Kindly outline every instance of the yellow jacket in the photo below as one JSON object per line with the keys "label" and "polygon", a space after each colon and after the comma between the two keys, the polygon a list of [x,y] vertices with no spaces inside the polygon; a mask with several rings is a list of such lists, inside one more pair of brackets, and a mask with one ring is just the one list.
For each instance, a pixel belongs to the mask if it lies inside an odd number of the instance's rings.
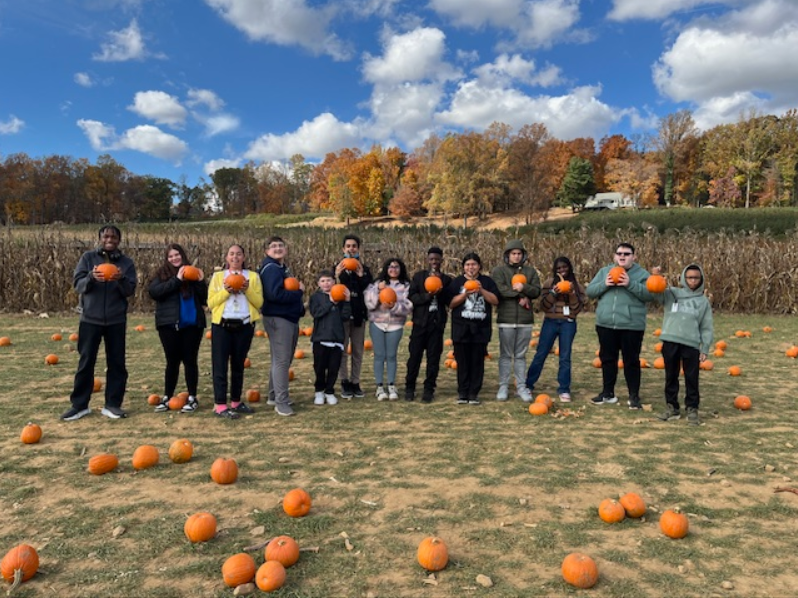
{"label": "yellow jacket", "polygon": [[[225,304],[231,294],[226,291],[224,287],[224,281],[225,271],[217,271],[212,276],[209,287],[207,304],[212,313],[212,324],[220,324],[224,310]],[[247,298],[250,317],[250,322],[253,323],[261,319],[260,309],[264,301],[260,277],[257,273],[250,270],[245,270],[241,273],[247,277],[249,281],[249,285],[244,295]]]}

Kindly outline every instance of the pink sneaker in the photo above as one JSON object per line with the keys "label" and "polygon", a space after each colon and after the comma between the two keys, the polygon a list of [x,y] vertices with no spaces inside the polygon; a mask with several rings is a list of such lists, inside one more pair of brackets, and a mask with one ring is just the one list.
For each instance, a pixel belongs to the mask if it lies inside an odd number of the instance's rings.
{"label": "pink sneaker", "polygon": [[570,403],[571,401],[571,397],[569,393],[561,393],[559,396],[560,402],[565,403]]}

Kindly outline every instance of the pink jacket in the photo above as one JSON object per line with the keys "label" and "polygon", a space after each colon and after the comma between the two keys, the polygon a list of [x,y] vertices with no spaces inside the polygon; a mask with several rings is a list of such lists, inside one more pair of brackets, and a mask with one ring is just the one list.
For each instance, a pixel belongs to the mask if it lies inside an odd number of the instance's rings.
{"label": "pink jacket", "polygon": [[408,316],[412,311],[412,304],[408,297],[409,283],[401,283],[397,281],[391,281],[390,286],[397,294],[397,302],[390,308],[379,302],[379,296],[378,281],[368,286],[364,294],[369,320],[384,330],[394,330],[403,327]]}

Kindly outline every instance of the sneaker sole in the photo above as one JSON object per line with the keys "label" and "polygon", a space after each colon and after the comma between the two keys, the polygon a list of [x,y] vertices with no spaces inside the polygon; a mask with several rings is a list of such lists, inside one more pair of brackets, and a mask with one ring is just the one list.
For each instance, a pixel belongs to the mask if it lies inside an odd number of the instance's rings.
{"label": "sneaker sole", "polygon": [[664,418],[659,416],[656,418],[662,421],[673,421],[681,419],[681,415],[673,415],[675,416],[671,416]]}
{"label": "sneaker sole", "polygon": [[64,421],[76,421],[83,418],[84,417],[91,414],[91,410],[90,409],[86,409],[77,413],[73,416],[66,418],[61,418],[63,422]]}
{"label": "sneaker sole", "polygon": [[279,415],[285,417],[295,416],[295,413],[293,412],[287,413],[283,413],[278,410],[275,407],[275,412]]}
{"label": "sneaker sole", "polygon": [[115,414],[105,408],[104,407],[101,411],[101,415],[102,415],[110,419],[120,419],[125,418],[128,416],[126,414],[122,415]]}

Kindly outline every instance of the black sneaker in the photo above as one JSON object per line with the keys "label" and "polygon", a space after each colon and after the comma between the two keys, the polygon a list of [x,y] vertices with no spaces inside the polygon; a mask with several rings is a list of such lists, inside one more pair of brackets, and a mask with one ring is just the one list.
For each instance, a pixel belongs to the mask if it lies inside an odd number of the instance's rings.
{"label": "black sneaker", "polygon": [[614,394],[609,394],[601,393],[595,397],[591,399],[591,403],[595,405],[610,404],[617,403],[618,399]]}
{"label": "black sneaker", "polygon": [[662,421],[666,421],[677,420],[681,418],[681,413],[679,408],[672,405],[668,404],[665,411],[661,414],[657,415],[657,418]]}
{"label": "black sneaker", "polygon": [[347,380],[342,380],[341,385],[341,397],[346,399],[350,399],[354,397],[353,389],[353,385]]}
{"label": "black sneaker", "polygon": [[168,396],[163,396],[160,403],[154,407],[154,411],[156,413],[169,411],[169,406],[168,404],[170,400]]}
{"label": "black sneaker", "polygon": [[254,414],[255,410],[245,403],[241,401],[237,407],[231,407],[231,410],[238,414]]}
{"label": "black sneaker", "polygon": [[468,399],[466,398],[462,398],[462,397],[457,399],[456,403],[460,405],[465,405],[469,403]]}
{"label": "black sneaker", "polygon": [[181,412],[184,413],[192,413],[197,410],[198,410],[199,406],[198,402],[195,398],[190,396],[186,404],[182,407]]}
{"label": "black sneaker", "polygon": [[641,410],[642,406],[640,398],[637,396],[631,396],[628,401],[628,405],[630,410]]}
{"label": "black sneaker", "polygon": [[468,404],[471,405],[480,405],[481,403],[479,399],[477,398],[472,398],[468,400]]}
{"label": "black sneaker", "polygon": [[363,398],[365,395],[364,391],[360,387],[359,383],[354,383],[352,384],[351,385],[351,389],[355,398]]}
{"label": "black sneaker", "polygon": [[220,418],[229,419],[239,419],[240,415],[236,412],[229,408],[228,408],[220,412],[214,411],[215,415]]}
{"label": "black sneaker", "polygon": [[415,400],[415,391],[412,389],[406,388],[404,397],[405,401],[407,401],[411,402]]}
{"label": "black sneaker", "polygon": [[431,403],[434,399],[434,391],[425,389],[422,396],[421,401],[424,403]]}
{"label": "black sneaker", "polygon": [[127,413],[119,407],[109,406],[105,406],[101,411],[102,415],[111,419],[118,419],[127,417]]}
{"label": "black sneaker", "polygon": [[700,425],[700,420],[698,410],[697,408],[692,408],[687,408],[687,420],[688,424],[695,425]]}
{"label": "black sneaker", "polygon": [[70,409],[63,413],[60,417],[61,420],[66,421],[75,421],[87,415],[91,414],[91,408],[79,409],[72,406]]}

